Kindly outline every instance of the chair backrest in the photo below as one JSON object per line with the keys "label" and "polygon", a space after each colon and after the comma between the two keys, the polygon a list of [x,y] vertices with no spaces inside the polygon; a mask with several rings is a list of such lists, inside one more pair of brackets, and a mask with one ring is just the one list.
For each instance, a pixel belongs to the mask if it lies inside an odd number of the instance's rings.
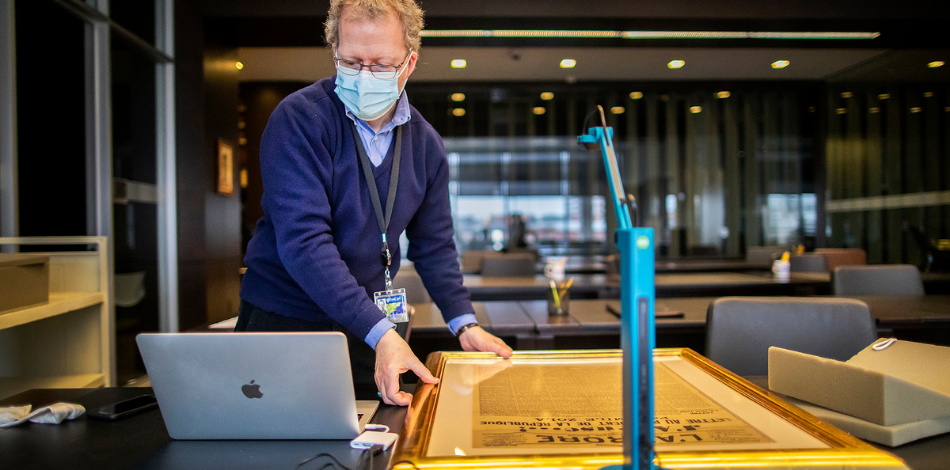
{"label": "chair backrest", "polygon": [[493,251],[481,250],[470,250],[462,253],[460,265],[463,272],[467,272],[470,273],[479,271],[481,266],[481,261],[484,257],[494,253]]}
{"label": "chair backrest", "polygon": [[749,263],[756,264],[771,265],[773,261],[786,251],[788,251],[787,248],[780,246],[752,246],[747,247],[746,260]]}
{"label": "chair backrest", "polygon": [[826,273],[828,270],[826,265],[826,261],[824,256],[820,254],[810,253],[805,253],[805,254],[790,256],[789,260],[791,272],[815,272]]}
{"label": "chair backrest", "polygon": [[142,301],[146,295],[146,290],[144,286],[144,282],[146,271],[139,271],[128,273],[118,273],[114,274],[114,298],[116,307],[133,307]]}
{"label": "chair backrest", "polygon": [[402,266],[393,280],[393,288],[406,288],[406,299],[409,304],[421,304],[432,303],[432,300],[427,291],[419,275],[412,266]]}
{"label": "chair backrest", "polygon": [[768,371],[768,347],[774,346],[842,361],[849,359],[877,339],[875,323],[867,305],[863,302],[853,299],[770,297],[724,297],[714,301],[707,311],[706,354],[708,358],[739,375],[766,375]]}
{"label": "chair backrest", "polygon": [[482,258],[480,272],[483,277],[534,277],[536,273],[536,256],[532,253],[521,252],[517,253],[507,253],[488,256]]}
{"label": "chair backrest", "polygon": [[912,265],[847,265],[836,267],[833,272],[832,281],[834,294],[838,296],[871,295],[924,295],[924,288],[919,269]]}
{"label": "chair backrest", "polygon": [[828,272],[833,271],[835,267],[845,265],[867,265],[867,258],[865,250],[858,248],[817,248],[814,253],[824,255]]}

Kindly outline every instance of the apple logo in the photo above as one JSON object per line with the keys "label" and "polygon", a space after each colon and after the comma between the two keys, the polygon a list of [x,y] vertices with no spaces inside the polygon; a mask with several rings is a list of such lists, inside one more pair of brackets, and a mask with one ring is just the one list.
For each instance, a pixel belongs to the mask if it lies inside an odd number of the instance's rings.
{"label": "apple logo", "polygon": [[262,398],[263,395],[260,391],[260,384],[255,384],[255,380],[251,380],[250,384],[246,384],[241,387],[242,392],[246,397],[251,398]]}

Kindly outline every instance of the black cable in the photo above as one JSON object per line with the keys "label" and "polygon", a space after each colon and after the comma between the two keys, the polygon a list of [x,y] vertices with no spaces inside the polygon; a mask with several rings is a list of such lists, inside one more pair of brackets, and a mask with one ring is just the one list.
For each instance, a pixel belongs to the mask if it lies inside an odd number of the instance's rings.
{"label": "black cable", "polygon": [[314,456],[304,460],[296,465],[295,469],[299,469],[299,468],[308,463],[322,457],[326,457],[330,458],[333,462],[329,462],[318,468],[318,470],[322,470],[328,466],[335,468],[339,468],[345,470],[352,470],[344,465],[332,455],[328,453],[321,453]]}
{"label": "black cable", "polygon": [[631,194],[627,194],[627,204],[630,211],[631,221],[633,228],[638,227],[639,217],[639,213],[637,201],[635,197]]}
{"label": "black cable", "polygon": [[586,135],[587,133],[587,124],[591,117],[592,116],[597,112],[597,108],[596,107],[588,113],[583,122],[581,131],[579,135]]}
{"label": "black cable", "polygon": [[357,470],[372,470],[374,466],[374,458],[383,452],[384,448],[382,445],[376,444],[364,450],[361,454],[356,467]]}

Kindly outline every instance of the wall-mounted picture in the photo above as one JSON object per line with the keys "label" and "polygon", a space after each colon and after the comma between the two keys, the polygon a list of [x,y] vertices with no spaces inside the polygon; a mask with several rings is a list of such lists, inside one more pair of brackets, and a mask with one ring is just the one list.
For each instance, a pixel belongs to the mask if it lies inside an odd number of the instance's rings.
{"label": "wall-mounted picture", "polygon": [[217,164],[218,169],[217,188],[218,193],[224,195],[232,195],[234,192],[234,156],[233,147],[229,142],[224,139],[218,139]]}

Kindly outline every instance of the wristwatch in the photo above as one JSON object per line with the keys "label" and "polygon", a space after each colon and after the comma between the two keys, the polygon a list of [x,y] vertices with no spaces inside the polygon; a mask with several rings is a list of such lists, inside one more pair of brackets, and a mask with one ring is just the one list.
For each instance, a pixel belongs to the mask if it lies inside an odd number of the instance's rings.
{"label": "wristwatch", "polygon": [[475,327],[480,326],[476,323],[469,323],[460,327],[455,331],[455,335],[456,337],[460,337],[460,335],[469,329]]}

